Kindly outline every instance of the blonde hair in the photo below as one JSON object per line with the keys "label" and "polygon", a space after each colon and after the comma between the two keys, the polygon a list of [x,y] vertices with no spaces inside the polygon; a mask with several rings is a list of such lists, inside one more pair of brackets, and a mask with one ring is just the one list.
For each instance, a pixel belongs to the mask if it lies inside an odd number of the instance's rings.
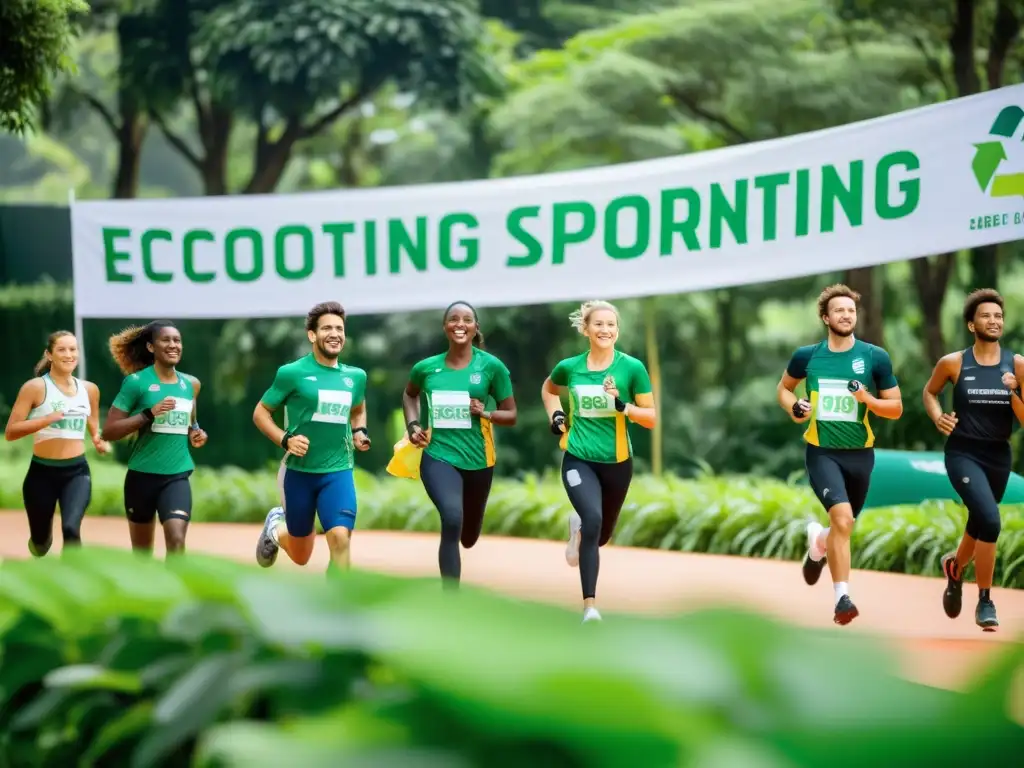
{"label": "blonde hair", "polygon": [[580,334],[584,334],[586,328],[593,313],[599,310],[608,310],[614,313],[618,320],[619,316],[617,308],[609,302],[601,300],[595,300],[583,303],[578,309],[573,311],[569,316],[570,323]]}

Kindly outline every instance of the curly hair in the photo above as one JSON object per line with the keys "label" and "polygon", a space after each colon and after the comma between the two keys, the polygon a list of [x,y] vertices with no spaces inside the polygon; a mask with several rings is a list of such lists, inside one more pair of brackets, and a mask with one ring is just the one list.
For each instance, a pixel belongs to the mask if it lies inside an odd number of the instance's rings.
{"label": "curly hair", "polygon": [[319,321],[324,315],[333,314],[339,316],[344,323],[346,319],[346,314],[344,309],[341,304],[335,301],[328,301],[319,303],[310,309],[306,316],[305,327],[307,331],[316,331],[318,327]]}
{"label": "curly hair", "polygon": [[465,301],[455,301],[448,306],[444,311],[443,318],[443,322],[447,321],[449,314],[453,308],[460,306],[466,306],[471,312],[477,329],[471,343],[476,347],[482,349],[484,348],[484,335],[480,329],[478,315],[476,309],[469,303]]}
{"label": "curly hair", "polygon": [[109,348],[115,363],[125,376],[135,373],[153,364],[155,359],[153,352],[147,350],[147,345],[153,342],[157,334],[164,328],[175,327],[174,323],[167,321],[153,321],[144,326],[131,326],[112,336],[109,341]]}
{"label": "curly hair", "polygon": [[819,316],[824,317],[828,315],[829,305],[830,301],[836,298],[851,298],[857,305],[861,299],[860,294],[847,286],[843,284],[834,284],[823,289],[818,298],[817,304]]}
{"label": "curly hair", "polygon": [[965,299],[963,311],[963,318],[966,324],[973,322],[978,309],[983,303],[994,303],[998,305],[1002,311],[1004,308],[1004,302],[1002,297],[995,289],[987,288],[972,291]]}
{"label": "curly hair", "polygon": [[51,367],[51,361],[47,357],[46,352],[52,353],[57,342],[62,338],[69,336],[74,337],[72,332],[64,330],[58,330],[49,335],[44,353],[41,358],[34,367],[34,375],[37,377],[41,376],[50,371]]}

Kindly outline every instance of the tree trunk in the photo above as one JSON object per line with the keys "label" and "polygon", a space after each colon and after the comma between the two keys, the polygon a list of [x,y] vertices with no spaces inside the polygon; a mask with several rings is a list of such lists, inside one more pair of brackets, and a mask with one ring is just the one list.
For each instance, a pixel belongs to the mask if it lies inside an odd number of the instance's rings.
{"label": "tree trunk", "polygon": [[232,112],[228,109],[214,103],[200,121],[200,133],[204,149],[204,155],[201,161],[201,171],[204,187],[204,193],[209,196],[228,195],[227,164],[230,140],[234,122]]}
{"label": "tree trunk", "polygon": [[652,392],[658,413],[658,417],[652,432],[652,449],[651,454],[652,472],[656,477],[661,475],[663,471],[663,434],[664,404],[661,398],[661,376],[657,334],[656,298],[648,298],[644,300],[645,334],[645,340],[647,363],[651,380]]}
{"label": "tree trunk", "polygon": [[303,130],[298,120],[290,122],[279,139],[271,144],[265,144],[257,149],[253,173],[243,191],[244,194],[263,194],[272,193],[277,187],[291,158],[294,146],[302,136]]}
{"label": "tree trunk", "polygon": [[870,266],[846,271],[844,279],[845,284],[862,296],[858,313],[857,332],[858,337],[870,343],[884,347],[884,329],[883,298],[877,275],[878,267]]}
{"label": "tree trunk", "polygon": [[911,264],[922,312],[926,355],[933,364],[946,353],[942,327],[941,309],[954,262],[954,254],[948,253],[931,258],[927,257],[912,260]]}
{"label": "tree trunk", "polygon": [[111,194],[113,199],[132,199],[137,197],[139,181],[142,146],[148,130],[148,121],[138,107],[137,101],[122,89],[119,93],[119,121],[116,126],[115,137],[118,148],[118,164]]}

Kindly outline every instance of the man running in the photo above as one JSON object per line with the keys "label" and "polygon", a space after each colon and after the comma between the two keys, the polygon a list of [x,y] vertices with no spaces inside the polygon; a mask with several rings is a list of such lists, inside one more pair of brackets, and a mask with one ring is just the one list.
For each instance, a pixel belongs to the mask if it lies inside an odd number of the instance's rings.
{"label": "man running", "polygon": [[[809,424],[803,436],[806,443],[805,463],[811,488],[828,514],[831,526],[824,528],[817,521],[807,524],[809,550],[802,566],[805,583],[815,585],[827,561],[834,584],[834,622],[845,626],[860,613],[849,596],[848,583],[851,568],[850,539],[854,523],[865,504],[874,463],[874,434],[869,423],[869,413],[888,419],[899,419],[903,410],[900,392],[888,352],[854,337],[860,294],[838,283],[824,289],[818,298],[818,314],[828,330],[825,341],[797,348],[777,386],[778,403],[796,422]],[[797,398],[794,392],[801,380],[806,380],[807,398]],[[868,391],[873,384],[879,396]]]}
{"label": "man running", "polygon": [[[968,511],[966,526],[958,551],[942,556],[941,568],[948,581],[943,596],[943,608],[950,619],[959,616],[962,606],[963,573],[974,559],[979,598],[975,613],[976,624],[988,632],[999,626],[996,609],[990,595],[994,574],[997,542],[1001,528],[999,505],[1008,483],[1012,459],[1010,443],[1014,420],[1024,424],[1024,402],[1021,398],[1020,382],[1024,382],[1024,358],[1000,346],[1004,326],[1003,299],[994,289],[979,289],[966,296],[962,317],[976,340],[970,348],[945,355],[937,363],[923,393],[925,409],[939,431],[946,436],[945,463],[949,479]],[[948,382],[953,383],[953,411],[945,414],[937,398]]]}
{"label": "man running", "polygon": [[[274,381],[255,408],[252,421],[265,436],[286,450],[282,506],[270,509],[257,544],[256,559],[263,568],[274,564],[279,549],[284,549],[292,561],[301,566],[309,562],[315,541],[315,520],[318,516],[330,549],[332,565],[345,570],[350,562],[350,540],[357,513],[353,448],[364,451],[371,447],[366,428],[365,392],[367,375],[363,369],[342,364],[338,360],[345,343],[345,311],[338,302],[324,302],[312,307],[306,318],[307,337],[312,347],[311,353],[278,369]],[[283,405],[285,430],[274,424],[273,412]]]}

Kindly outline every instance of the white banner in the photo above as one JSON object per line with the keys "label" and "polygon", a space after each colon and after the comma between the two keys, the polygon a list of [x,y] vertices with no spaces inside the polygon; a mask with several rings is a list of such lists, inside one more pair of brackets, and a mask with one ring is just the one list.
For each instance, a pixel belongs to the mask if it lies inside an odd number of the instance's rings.
{"label": "white banner", "polygon": [[574,172],[496,180],[304,194],[74,202],[72,212],[75,310],[83,317],[194,318],[301,316],[316,302],[338,299],[352,315],[437,308],[459,298],[481,306],[508,306],[568,300],[646,296],[761,282],[884,263],[1016,239],[1024,232],[1024,84],[974,96],[828,130],[686,156]]}

